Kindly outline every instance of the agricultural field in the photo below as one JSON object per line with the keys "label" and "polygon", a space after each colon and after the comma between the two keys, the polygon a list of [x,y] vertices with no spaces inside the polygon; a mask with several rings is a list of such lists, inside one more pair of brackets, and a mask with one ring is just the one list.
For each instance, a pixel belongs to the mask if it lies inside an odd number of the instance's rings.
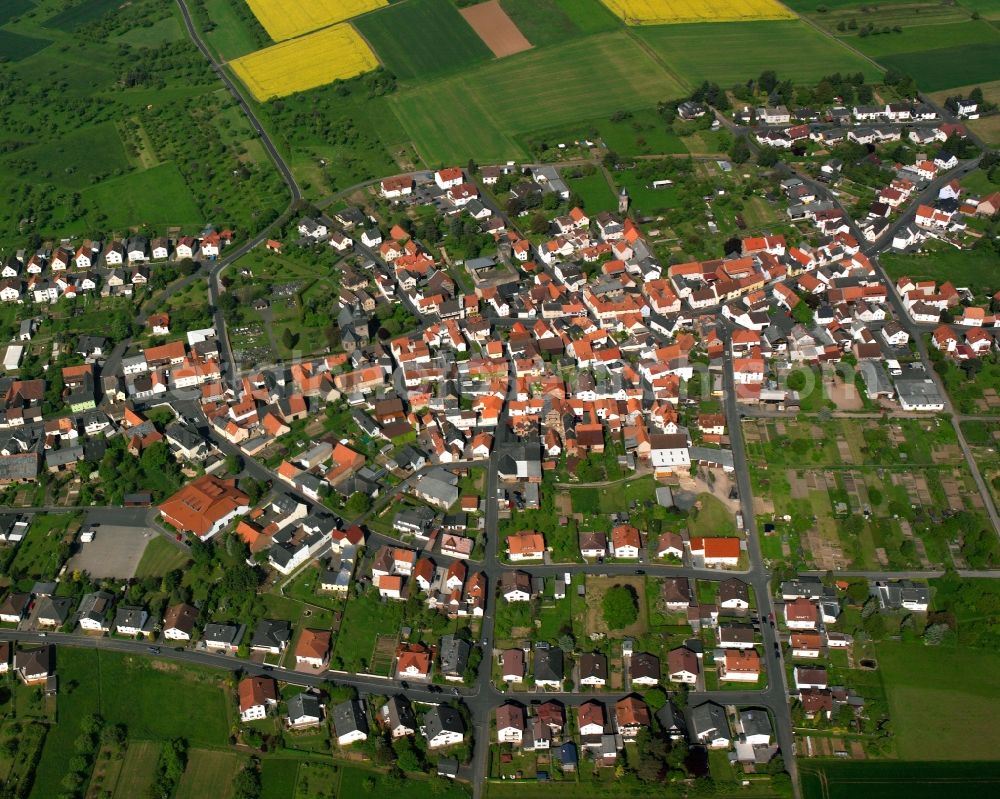
{"label": "agricultural field", "polygon": [[[427,165],[451,162],[465,162],[470,156],[486,162],[524,157],[524,151],[514,138],[531,130],[551,128],[620,111],[651,107],[658,101],[683,94],[683,86],[623,32],[577,40],[542,50],[534,50],[467,71],[462,75],[409,89],[391,99],[398,117]],[[534,111],[525,115],[525,107]]]}
{"label": "agricultural field", "polygon": [[693,84],[706,80],[727,86],[754,78],[766,69],[775,69],[780,79],[790,79],[797,83],[813,83],[834,72],[862,72],[869,79],[877,78],[881,73],[869,62],[799,20],[717,24],[702,24],[640,28],[637,33],[666,65],[684,81]]}
{"label": "agricultural field", "polygon": [[374,49],[385,66],[401,80],[423,79],[435,75],[452,73],[491,58],[491,52],[458,11],[451,0],[409,0],[356,20],[354,25],[364,38]]}
{"label": "agricultural field", "polygon": [[241,759],[236,753],[225,751],[213,751],[202,749],[192,749],[188,754],[188,762],[177,788],[176,799],[201,799],[206,796],[215,799],[227,799],[231,796],[235,777],[241,767]]}
{"label": "agricultural field", "polygon": [[501,6],[531,43],[537,47],[560,43],[578,36],[617,30],[621,23],[599,0],[500,0]]}
{"label": "agricultural field", "polygon": [[852,762],[840,760],[836,761],[803,761],[801,767],[803,799],[852,799],[877,789],[880,799],[939,799],[944,792],[952,799],[976,799],[1000,790],[1000,765],[995,762],[971,762],[967,763],[892,761]]}
{"label": "agricultural field", "polygon": [[630,25],[655,25],[700,22],[718,22],[787,19],[795,18],[793,14],[776,0],[602,0],[613,12]]}
{"label": "agricultural field", "polygon": [[243,56],[231,62],[231,66],[236,74],[258,100],[265,100],[314,88],[338,80],[353,78],[378,66],[378,61],[370,48],[350,25],[341,24]]}
{"label": "agricultural field", "polygon": [[12,62],[19,62],[42,50],[51,44],[50,40],[25,36],[14,32],[0,29],[0,50],[6,59]]}
{"label": "agricultural field", "polygon": [[965,46],[957,46],[879,57],[880,63],[887,67],[893,67],[904,74],[911,76],[923,91],[934,92],[950,88],[1000,79],[1000,43],[988,42]]}
{"label": "agricultural field", "polygon": [[274,41],[279,42],[329,26],[387,5],[387,0],[315,0],[306,4],[298,0],[246,0],[254,14]]}
{"label": "agricultural field", "polygon": [[501,6],[499,0],[490,0],[462,9],[461,14],[497,58],[502,58],[531,48],[531,43],[517,27]]}
{"label": "agricultural field", "polygon": [[[967,47],[973,48],[982,44],[1000,44],[1000,32],[988,22],[967,20],[937,24],[901,24],[902,31],[862,37],[850,37],[846,39],[853,46],[876,59],[902,53],[913,53],[944,48]],[[879,25],[879,15],[876,15],[874,22]]]}
{"label": "agricultural field", "polygon": [[996,652],[970,648],[931,648],[918,644],[884,643],[877,646],[878,663],[888,695],[899,757],[904,760],[952,760],[971,761],[995,759],[997,755],[992,738],[997,697],[1000,693],[1000,656]]}
{"label": "agricultural field", "polygon": [[132,799],[145,793],[152,784],[155,778],[155,772],[160,750],[159,744],[148,741],[134,741],[129,743],[118,778],[113,795],[114,799]]}

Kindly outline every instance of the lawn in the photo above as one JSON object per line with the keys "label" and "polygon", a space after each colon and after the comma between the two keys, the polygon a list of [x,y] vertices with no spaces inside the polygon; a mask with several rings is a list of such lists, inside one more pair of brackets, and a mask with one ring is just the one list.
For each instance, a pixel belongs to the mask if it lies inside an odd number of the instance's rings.
{"label": "lawn", "polygon": [[77,513],[60,513],[58,514],[37,514],[32,517],[31,524],[24,540],[19,545],[10,568],[11,574],[22,574],[29,578],[38,579],[55,577],[68,554],[69,546],[62,544],[69,526],[80,521],[82,517]]}
{"label": "lawn", "polygon": [[620,111],[632,111],[653,106],[658,101],[682,95],[683,86],[625,33],[613,33],[576,40],[541,50],[533,50],[469,70],[462,75],[438,81],[403,92],[393,98],[393,106],[401,122],[427,165],[452,162],[465,163],[470,156],[483,161],[497,161],[523,156],[523,149],[511,138],[530,131],[560,127],[586,119],[594,119]]}
{"label": "lawn", "polygon": [[676,187],[670,187],[652,188],[651,181],[640,177],[635,170],[615,171],[613,177],[616,184],[626,188],[631,199],[631,206],[638,213],[648,214],[660,212],[678,207],[682,202]]}
{"label": "lawn", "polygon": [[182,569],[189,560],[187,555],[170,541],[162,536],[157,536],[149,541],[137,567],[135,578],[140,579],[150,576],[162,576],[175,569]]}
{"label": "lawn", "polygon": [[[379,796],[396,796],[400,790],[396,781],[387,775],[357,766],[345,766],[341,768],[339,796],[346,799],[368,795]],[[408,799],[468,799],[470,793],[464,784],[453,781],[434,778],[421,778],[408,773],[405,785],[405,794]],[[375,782],[374,786],[370,788],[364,783],[370,778]]]}
{"label": "lawn", "polygon": [[180,781],[175,795],[176,799],[202,799],[207,796],[216,799],[229,799],[232,793],[234,779],[241,766],[241,759],[235,752],[192,749],[188,754],[188,763]]}
{"label": "lawn", "polygon": [[862,72],[870,79],[878,76],[878,70],[864,59],[799,20],[734,23],[700,24],[639,28],[636,33],[646,41],[664,63],[683,79],[693,84],[708,80],[725,87],[754,78],[767,69],[774,69],[780,78],[793,80],[797,83],[813,83],[834,72]]}
{"label": "lawn", "polygon": [[571,191],[578,195],[590,214],[595,214],[600,211],[608,210],[613,211],[617,210],[617,197],[609,185],[603,172],[597,170],[594,174],[578,178],[572,178],[568,180]]}
{"label": "lawn", "polygon": [[348,602],[340,629],[342,633],[337,637],[334,649],[334,668],[341,668],[351,672],[364,671],[368,666],[373,653],[376,640],[379,635],[398,635],[402,621],[404,607],[403,603],[387,600],[383,602],[373,588],[360,596],[352,596]]}
{"label": "lawn", "polygon": [[730,512],[723,502],[710,494],[702,493],[697,497],[702,509],[693,512],[689,519],[689,529],[692,536],[719,536],[734,535],[736,531],[734,514]]}
{"label": "lawn", "polygon": [[144,224],[153,227],[164,227],[172,225],[189,227],[200,224],[205,219],[175,163],[164,163],[147,170],[133,173],[101,182],[83,191],[86,199],[99,206],[108,209],[109,225],[124,227],[129,225]]}
{"label": "lawn", "polygon": [[160,751],[160,744],[149,741],[130,741],[125,756],[114,793],[114,799],[131,799],[144,795],[153,782],[155,775],[156,766]]}
{"label": "lawn", "polygon": [[983,43],[972,45],[933,49],[914,53],[903,53],[879,58],[883,66],[892,67],[912,77],[923,91],[932,92],[972,84],[1000,79],[1000,43]]}
{"label": "lawn", "polygon": [[1000,653],[969,648],[931,648],[916,644],[884,643],[878,646],[877,657],[889,703],[899,757],[905,760],[976,760],[996,758],[996,748],[994,739],[996,699],[1000,694]]}
{"label": "lawn", "polygon": [[978,799],[1000,789],[1000,764],[993,762],[971,762],[965,763],[892,761],[862,762],[802,760],[801,766],[803,799],[854,799],[860,796],[876,795],[881,799],[939,799],[946,792],[950,799]]}
{"label": "lawn", "polygon": [[456,72],[493,57],[491,51],[457,10],[452,0],[410,0],[360,18],[354,24],[378,55],[383,64],[401,80],[423,79],[430,76]]}

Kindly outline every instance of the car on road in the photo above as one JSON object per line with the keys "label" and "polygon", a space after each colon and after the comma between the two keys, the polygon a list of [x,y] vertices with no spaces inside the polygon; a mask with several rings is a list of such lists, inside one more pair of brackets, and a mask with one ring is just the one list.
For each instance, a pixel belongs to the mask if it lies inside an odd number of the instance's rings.
{"label": "car on road", "polygon": [[266,672],[270,672],[273,671],[273,666],[269,665],[264,665],[263,667],[262,665],[262,670]]}
{"label": "car on road", "polygon": [[43,632],[42,632],[38,634],[39,639],[40,638],[44,638],[47,637],[47,633]]}
{"label": "car on road", "polygon": [[401,687],[404,689],[409,689],[410,686],[409,686],[408,682],[405,681],[401,681]]}
{"label": "car on road", "polygon": [[458,688],[453,688],[452,690],[452,694],[455,696],[459,696],[460,694],[460,692]]}
{"label": "car on road", "polygon": [[636,575],[645,575],[645,570],[640,569],[636,569],[635,572]]}
{"label": "car on road", "polygon": [[156,655],[160,654],[161,650],[160,647],[155,646],[151,646],[147,648],[150,653]]}

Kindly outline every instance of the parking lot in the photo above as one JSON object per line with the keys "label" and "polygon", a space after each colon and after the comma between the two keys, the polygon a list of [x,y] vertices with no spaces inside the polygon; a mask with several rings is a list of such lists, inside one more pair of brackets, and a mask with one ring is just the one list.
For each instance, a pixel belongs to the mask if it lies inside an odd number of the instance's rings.
{"label": "parking lot", "polygon": [[95,578],[111,577],[128,578],[134,577],[139,563],[149,541],[159,533],[145,526],[129,526],[109,524],[101,524],[97,526],[95,539],[88,543],[81,544],[78,552],[69,562],[68,569],[85,571]]}

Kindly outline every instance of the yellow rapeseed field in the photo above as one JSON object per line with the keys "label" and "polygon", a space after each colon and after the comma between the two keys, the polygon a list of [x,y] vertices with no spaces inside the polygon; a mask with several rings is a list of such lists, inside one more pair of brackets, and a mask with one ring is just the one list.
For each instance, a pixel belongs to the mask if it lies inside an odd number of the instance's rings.
{"label": "yellow rapeseed field", "polygon": [[387,5],[389,0],[246,0],[254,14],[274,41],[278,42],[313,31]]}
{"label": "yellow rapeseed field", "polygon": [[377,57],[351,25],[344,23],[260,50],[232,61],[230,65],[238,76],[259,101],[310,89],[340,79],[348,79],[378,67]]}
{"label": "yellow rapeseed field", "polygon": [[794,14],[774,0],[601,0],[610,10],[629,24],[633,25],[764,20],[786,19],[795,18]]}

